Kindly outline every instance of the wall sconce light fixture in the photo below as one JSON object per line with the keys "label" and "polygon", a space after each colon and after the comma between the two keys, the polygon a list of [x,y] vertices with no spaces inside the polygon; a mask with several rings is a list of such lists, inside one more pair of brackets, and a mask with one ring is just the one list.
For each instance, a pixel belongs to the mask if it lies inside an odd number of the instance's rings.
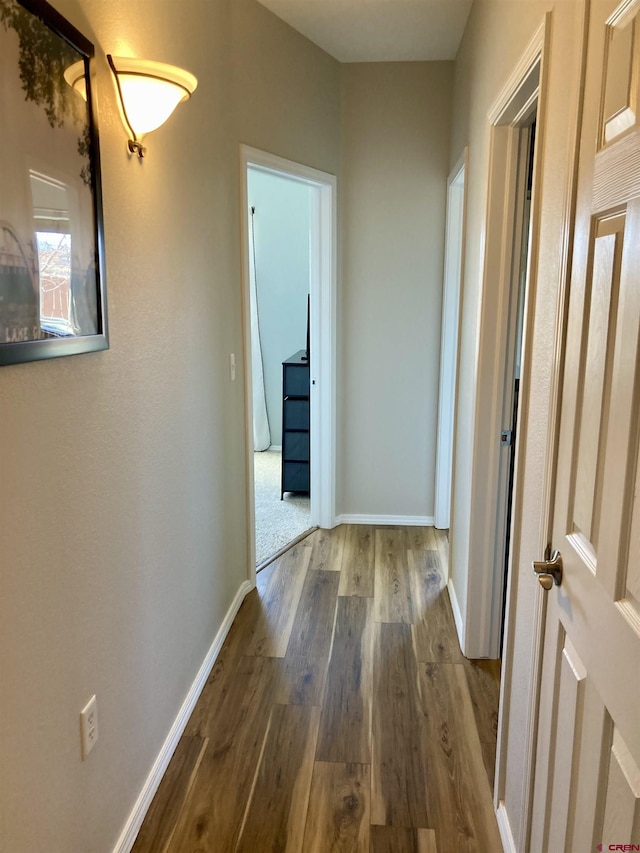
{"label": "wall sconce light fixture", "polygon": [[[130,135],[128,150],[142,158],[147,152],[141,141],[146,134],[160,127],[171,115],[179,103],[188,100],[197,86],[197,79],[190,73],[180,68],[163,63],[132,58],[115,58],[108,54],[107,60],[115,78],[123,123]],[[77,63],[67,69],[64,76],[67,82],[86,99],[83,63]]]}

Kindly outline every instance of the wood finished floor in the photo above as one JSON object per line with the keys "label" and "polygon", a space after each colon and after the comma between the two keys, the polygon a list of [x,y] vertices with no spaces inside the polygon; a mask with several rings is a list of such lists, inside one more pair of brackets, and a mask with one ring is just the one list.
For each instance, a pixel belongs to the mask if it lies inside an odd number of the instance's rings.
{"label": "wood finished floor", "polygon": [[502,850],[491,799],[496,740],[499,663],[466,660],[460,652],[441,566],[448,556],[447,537],[431,528],[342,526],[330,531],[316,531],[259,574],[257,586],[243,603],[147,815],[133,849],[134,853],[369,853],[491,853]]}

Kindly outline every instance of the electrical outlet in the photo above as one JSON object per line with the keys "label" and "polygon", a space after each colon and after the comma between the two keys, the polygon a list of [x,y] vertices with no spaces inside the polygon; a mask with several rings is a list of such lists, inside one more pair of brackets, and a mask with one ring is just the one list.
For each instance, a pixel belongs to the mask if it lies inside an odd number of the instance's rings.
{"label": "electrical outlet", "polygon": [[81,748],[82,760],[86,759],[93,748],[98,738],[97,700],[94,694],[81,712],[80,717],[81,741]]}
{"label": "electrical outlet", "polygon": [[229,356],[229,365],[230,381],[235,381],[236,375],[236,365],[235,354],[231,353]]}

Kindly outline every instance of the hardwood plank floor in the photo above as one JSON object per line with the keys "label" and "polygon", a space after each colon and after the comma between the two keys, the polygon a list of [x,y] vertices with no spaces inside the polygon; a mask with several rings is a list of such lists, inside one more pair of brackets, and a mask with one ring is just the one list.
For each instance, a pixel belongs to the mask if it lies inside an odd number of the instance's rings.
{"label": "hardwood plank floor", "polygon": [[412,829],[387,826],[371,826],[371,842],[370,853],[437,853],[435,837],[435,831],[431,829]]}
{"label": "hardwood plank floor", "polygon": [[311,549],[299,543],[259,574],[257,584],[257,597],[258,606],[251,624],[248,628],[251,638],[247,654],[269,657],[284,657],[289,640],[293,622],[305,579],[311,553]]}
{"label": "hardwood plank floor", "polygon": [[292,704],[321,705],[334,628],[339,575],[334,571],[314,570],[307,573],[282,667],[284,677],[275,700],[281,704]]}
{"label": "hardwood plank floor", "polygon": [[469,660],[462,658],[464,665],[485,765],[491,787],[493,789],[495,770],[500,677],[500,661],[494,660]]}
{"label": "hardwood plank floor", "polygon": [[371,760],[371,713],[373,662],[373,628],[371,599],[358,597],[339,597],[338,603],[332,653],[329,668],[316,758],[320,761],[333,761],[369,764]]}
{"label": "hardwood plank floor", "polygon": [[375,534],[375,574],[374,585],[375,619],[379,622],[398,622],[410,624],[414,621],[412,585],[407,562],[408,542],[406,530],[402,528],[377,528]]}
{"label": "hardwood plank floor", "polygon": [[164,776],[131,853],[137,853],[141,850],[151,850],[162,853],[166,851],[175,830],[176,822],[191,788],[209,740],[196,736],[183,736],[178,744],[171,763]]}
{"label": "hardwood plank floor", "polygon": [[316,761],[314,769],[303,848],[306,853],[369,853],[370,839],[370,765]]}
{"label": "hardwood plank floor", "polygon": [[447,536],[430,528],[345,526],[332,531],[317,531],[259,574],[257,588],[248,595],[238,613],[140,831],[133,853],[415,853],[492,853],[501,849],[488,780],[494,770],[500,663],[466,660],[460,652],[443,575],[448,553]]}
{"label": "hardwood plank floor", "polygon": [[[218,853],[235,850],[247,802],[251,794],[253,781],[260,757],[270,716],[275,689],[278,683],[280,660],[256,657],[242,657],[237,663],[237,671],[231,675],[228,691],[220,703],[217,713],[205,722],[204,729],[210,736],[193,785],[179,817],[168,851],[200,851],[204,853]],[[148,853],[155,853],[151,847]]]}
{"label": "hardwood plank floor", "polygon": [[375,529],[368,525],[349,525],[345,535],[339,593],[342,596],[355,596],[374,597],[374,547]]}
{"label": "hardwood plank floor", "polygon": [[376,625],[375,670],[373,705],[372,748],[372,824],[402,827],[428,828],[430,824],[427,812],[425,769],[421,753],[420,701],[417,664],[413,646],[411,626],[402,624],[382,623]]}
{"label": "hardwood plank floor", "polygon": [[491,794],[484,766],[481,747],[463,665],[429,663],[420,665],[424,758],[428,775],[428,809],[432,827],[436,830],[436,842],[439,853],[458,853],[465,851],[480,853],[501,849],[501,843],[492,807]]}
{"label": "hardwood plank floor", "polygon": [[319,569],[340,572],[342,564],[345,539],[345,526],[339,526],[331,530],[319,529],[313,532],[305,541],[306,546],[312,548],[309,568],[315,570]]}
{"label": "hardwood plank floor", "polygon": [[461,663],[464,659],[460,650],[448,596],[443,590],[443,576],[438,552],[411,549],[407,556],[408,564],[414,587],[414,633],[416,656],[420,662],[433,662]]}
{"label": "hardwood plank floor", "polygon": [[244,819],[236,849],[240,853],[255,853],[259,851],[280,851],[294,853],[302,848],[314,762],[314,757],[320,713],[319,707],[292,705],[273,705],[261,757],[257,770],[251,797],[247,804]]}

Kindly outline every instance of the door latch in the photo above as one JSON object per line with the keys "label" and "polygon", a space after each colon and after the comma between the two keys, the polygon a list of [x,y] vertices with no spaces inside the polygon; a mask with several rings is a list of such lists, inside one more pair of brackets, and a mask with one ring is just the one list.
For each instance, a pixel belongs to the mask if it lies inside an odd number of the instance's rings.
{"label": "door latch", "polygon": [[502,446],[511,446],[512,442],[512,430],[502,430],[501,432],[500,441]]}
{"label": "door latch", "polygon": [[562,557],[559,551],[555,550],[549,559],[541,561],[533,561],[532,566],[533,570],[536,574],[541,585],[546,591],[550,590],[554,584],[558,586],[562,583],[563,569]]}

